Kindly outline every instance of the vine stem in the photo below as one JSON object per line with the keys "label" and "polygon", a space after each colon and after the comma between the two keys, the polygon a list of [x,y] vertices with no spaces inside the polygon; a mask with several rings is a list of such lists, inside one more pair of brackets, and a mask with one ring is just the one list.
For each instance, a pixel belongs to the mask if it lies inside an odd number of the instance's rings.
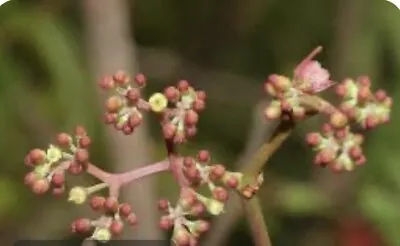
{"label": "vine stem", "polygon": [[[245,181],[254,180],[259,175],[269,159],[279,148],[290,135],[295,127],[296,123],[292,120],[281,121],[269,141],[260,146],[260,147],[242,171],[245,176]],[[254,242],[256,246],[272,246],[268,232],[259,198],[255,196],[249,199],[242,199],[242,204],[244,208]],[[318,113],[328,114],[337,109],[331,105],[331,104],[318,96],[310,95],[304,95],[299,98],[300,105],[305,108],[308,116],[312,116]]]}

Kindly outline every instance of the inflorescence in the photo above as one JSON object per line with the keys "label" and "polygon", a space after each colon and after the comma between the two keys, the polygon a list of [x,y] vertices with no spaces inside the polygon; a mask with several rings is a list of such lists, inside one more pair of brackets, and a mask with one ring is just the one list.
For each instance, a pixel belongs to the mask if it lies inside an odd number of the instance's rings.
{"label": "inflorescence", "polygon": [[[125,225],[137,225],[138,218],[129,204],[119,201],[117,190],[122,186],[141,177],[163,171],[171,171],[181,187],[178,201],[174,203],[164,199],[159,201],[158,208],[163,213],[158,225],[165,230],[173,229],[172,240],[178,245],[196,245],[200,236],[211,227],[202,215],[206,213],[217,216],[224,212],[224,204],[228,200],[230,188],[249,200],[257,192],[263,181],[262,174],[254,178],[254,183],[244,183],[244,173],[227,171],[223,164],[213,164],[210,153],[206,150],[200,150],[196,156],[183,156],[168,148],[168,157],[165,161],[121,174],[107,173],[89,162],[89,148],[92,142],[83,127],[77,126],[73,136],[61,132],[56,138],[55,144],[51,144],[46,150],[36,149],[31,150],[25,159],[25,164],[32,169],[25,177],[25,182],[35,194],[43,194],[50,190],[55,195],[60,196],[64,194],[67,173],[76,174],[88,173],[103,182],[90,187],[75,186],[68,191],[68,201],[77,204],[89,203],[93,210],[102,214],[96,219],[80,218],[73,222],[71,228],[73,232],[88,235],[88,239],[106,242],[121,234]],[[282,75],[271,75],[265,83],[265,90],[274,99],[264,111],[267,119],[271,120],[294,121],[302,120],[309,114],[321,113],[328,117],[328,122],[323,125],[321,133],[315,132],[307,134],[306,141],[316,151],[315,164],[324,167],[329,167],[336,172],[343,171],[351,171],[357,166],[364,164],[366,159],[362,151],[363,136],[359,133],[353,133],[351,123],[356,123],[364,129],[371,129],[388,121],[393,100],[382,90],[371,92],[371,83],[367,77],[361,77],[356,80],[347,79],[337,84],[331,80],[329,72],[312,58],[321,50],[317,48],[296,67],[293,78],[289,78]],[[167,87],[164,91],[152,94],[147,101],[143,96],[143,91],[148,79],[140,73],[132,79],[124,72],[120,71],[112,76],[107,76],[99,83],[103,89],[112,93],[106,101],[105,123],[129,136],[141,125],[145,113],[154,113],[160,116],[161,129],[166,143],[174,145],[183,144],[196,134],[199,113],[205,109],[206,92],[194,89],[186,80],[179,81],[176,86]],[[314,95],[336,85],[336,92],[343,100],[338,108]],[[207,186],[210,192],[210,198],[195,191],[200,186]],[[105,197],[94,194],[105,188],[109,188],[110,195]]]}

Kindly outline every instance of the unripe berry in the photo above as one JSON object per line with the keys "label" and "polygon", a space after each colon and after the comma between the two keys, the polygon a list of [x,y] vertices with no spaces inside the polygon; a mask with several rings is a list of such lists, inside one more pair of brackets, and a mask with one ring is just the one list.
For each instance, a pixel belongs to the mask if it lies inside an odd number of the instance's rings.
{"label": "unripe berry", "polygon": [[209,162],[211,158],[210,155],[210,153],[206,150],[200,150],[197,155],[197,157],[196,157],[199,162]]}

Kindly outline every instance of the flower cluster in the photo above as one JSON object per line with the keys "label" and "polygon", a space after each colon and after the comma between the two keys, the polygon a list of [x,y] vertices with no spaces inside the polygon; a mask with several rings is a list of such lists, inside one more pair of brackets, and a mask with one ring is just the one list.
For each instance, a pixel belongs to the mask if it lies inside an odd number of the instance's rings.
{"label": "flower cluster", "polygon": [[51,187],[54,195],[60,195],[64,193],[65,172],[68,171],[73,174],[77,174],[82,172],[87,167],[89,158],[89,154],[87,148],[91,145],[91,140],[87,135],[85,130],[83,127],[77,126],[75,134],[75,139],[66,133],[59,133],[56,140],[57,145],[50,145],[47,150],[35,149],[31,150],[25,158],[25,165],[34,169],[25,176],[25,184],[31,187],[32,191],[37,194],[45,194]]}
{"label": "flower cluster", "polygon": [[143,117],[142,111],[148,111],[149,109],[148,103],[142,98],[141,89],[145,87],[147,79],[144,75],[140,74],[136,75],[133,82],[132,82],[130,77],[123,71],[119,71],[115,75],[106,77],[101,80],[100,85],[104,90],[113,90],[115,93],[107,99],[106,104],[105,122],[114,126],[118,130],[122,131],[126,135],[132,134],[135,128],[141,124]]}
{"label": "flower cluster", "polygon": [[[25,182],[36,194],[43,194],[52,188],[54,195],[63,194],[65,187],[65,173],[79,174],[85,171],[103,182],[90,187],[76,186],[71,189],[68,195],[68,201],[79,205],[89,201],[92,210],[103,213],[97,219],[81,218],[74,221],[71,228],[74,233],[90,234],[88,239],[105,242],[121,234],[125,224],[136,225],[138,220],[130,205],[126,203],[120,203],[118,199],[118,191],[122,186],[142,177],[163,171],[170,171],[180,185],[181,192],[174,207],[169,200],[159,200],[158,208],[164,213],[159,222],[160,227],[166,230],[173,229],[172,239],[178,246],[189,245],[197,245],[200,235],[209,230],[210,224],[200,217],[204,214],[219,215],[224,212],[225,203],[229,197],[229,189],[233,189],[245,198],[252,198],[263,182],[262,172],[256,177],[250,177],[239,172],[228,172],[222,164],[212,164],[210,153],[205,150],[199,151],[196,156],[181,157],[169,144],[181,144],[196,134],[199,114],[205,107],[206,94],[202,91],[197,91],[185,80],[179,81],[177,85],[168,87],[161,93],[153,93],[148,100],[142,99],[141,90],[146,84],[147,80],[142,74],[136,75],[133,81],[121,71],[102,80],[101,87],[107,90],[113,90],[114,94],[107,99],[105,121],[127,135],[132,134],[142,121],[144,112],[150,111],[159,115],[168,153],[166,160],[120,174],[108,173],[90,163],[88,149],[91,144],[91,140],[83,127],[77,127],[74,136],[64,133],[57,134],[56,144],[49,146],[47,150],[33,149],[25,158],[26,165],[34,169],[25,176]],[[307,143],[316,150],[315,164],[337,171],[350,171],[367,161],[361,147],[363,136],[351,132],[350,123],[354,121],[368,129],[388,121],[393,100],[382,91],[371,92],[369,78],[363,77],[355,81],[348,79],[337,86],[337,92],[343,99],[341,106],[337,109],[314,94],[324,90],[333,85],[328,71],[312,58],[321,50],[317,48],[297,66],[292,79],[276,74],[269,76],[264,89],[274,98],[265,111],[267,119],[298,120],[303,119],[310,109],[329,115],[329,123],[324,124],[321,132],[312,132],[307,135]],[[110,197],[94,196],[91,194],[108,187],[110,192]],[[207,186],[211,194],[208,198],[195,190],[202,185]],[[313,101],[307,105],[303,105],[306,97]]]}
{"label": "flower cluster", "polygon": [[91,233],[91,236],[87,239],[91,240],[95,240],[101,242],[108,242],[112,238],[120,235],[124,229],[125,223],[132,226],[137,224],[137,219],[136,214],[132,212],[132,208],[129,204],[125,203],[119,203],[116,198],[112,197],[92,196],[90,203],[92,210],[104,213],[100,217],[95,220],[92,220],[88,218],[81,218],[77,219],[73,222],[71,226],[72,232],[86,235],[87,234]]}
{"label": "flower cluster", "polygon": [[326,69],[322,68],[318,61],[312,60],[314,56],[320,52],[320,47],[318,47],[295,68],[293,79],[280,75],[274,74],[269,76],[268,80],[265,82],[264,87],[267,93],[273,97],[274,99],[266,109],[264,113],[267,119],[272,120],[280,118],[284,120],[292,119],[293,118],[298,120],[303,119],[306,113],[306,109],[300,105],[299,98],[305,94],[314,94],[325,90],[332,86],[334,83],[330,78],[330,74]]}
{"label": "flower cluster", "polygon": [[392,105],[392,98],[386,95],[386,91],[379,90],[374,93],[371,90],[371,83],[368,77],[360,77],[355,81],[351,79],[347,79],[337,86],[336,90],[337,94],[343,98],[343,102],[340,106],[340,108],[350,119],[354,120],[364,128],[366,129],[370,129],[389,121],[390,113]]}
{"label": "flower cluster", "polygon": [[[162,126],[165,139],[171,140],[175,143],[183,143],[188,138],[194,136],[197,132],[197,125],[199,118],[198,113],[205,108],[205,103],[206,95],[204,91],[195,91],[185,79],[178,82],[177,87],[171,86],[166,88],[163,94],[159,93],[153,94],[149,100],[150,105],[152,110],[162,114]],[[167,107],[169,103],[173,107]]]}
{"label": "flower cluster", "polygon": [[306,112],[305,108],[300,105],[299,98],[304,92],[294,87],[292,81],[288,78],[284,76],[278,75],[271,75],[265,84],[265,89],[274,99],[265,110],[265,115],[267,119],[272,120],[280,118],[287,120],[293,117],[296,119],[303,119]]}
{"label": "flower cluster", "polygon": [[350,128],[349,126],[339,129],[335,128],[330,124],[324,124],[322,128],[322,133],[314,132],[308,134],[306,138],[309,145],[312,146],[317,153],[314,160],[315,164],[325,167],[326,165],[336,172],[345,171],[352,171],[355,167],[365,163],[366,159],[362,151],[361,145],[363,142],[363,136],[359,134],[354,134],[350,132]]}
{"label": "flower cluster", "polygon": [[310,133],[307,137],[307,142],[318,152],[315,158],[315,163],[319,165],[331,167],[335,171],[352,171],[355,167],[365,163],[366,157],[363,155],[361,145],[363,141],[362,135],[351,133],[350,124],[353,121],[360,125],[365,129],[370,129],[386,122],[389,120],[392,103],[392,100],[382,89],[372,94],[370,81],[368,77],[360,77],[355,81],[351,79],[346,79],[336,87],[336,93],[344,99],[338,110],[332,107],[329,114],[329,122],[323,126],[322,134],[318,133]]}

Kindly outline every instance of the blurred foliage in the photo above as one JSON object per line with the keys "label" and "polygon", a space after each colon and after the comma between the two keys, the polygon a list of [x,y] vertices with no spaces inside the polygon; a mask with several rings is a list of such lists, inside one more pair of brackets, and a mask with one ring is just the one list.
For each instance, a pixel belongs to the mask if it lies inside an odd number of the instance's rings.
{"label": "blurred foliage", "polygon": [[[88,69],[79,1],[24,1],[14,0],[0,8],[0,132],[3,140],[0,144],[1,161],[0,174],[0,216],[3,228],[30,220],[30,211],[47,206],[27,192],[21,181],[25,170],[21,164],[24,154],[34,146],[44,146],[57,131],[70,131],[76,123],[87,126],[96,143],[91,152],[95,163],[107,164],[107,149],[99,119],[99,108],[91,76]],[[254,78],[260,83],[242,81],[249,87],[260,85],[269,73],[276,72],[290,74],[293,66],[316,45],[324,45],[325,51],[319,58],[326,67],[335,67],[329,57],[334,55],[338,34],[347,27],[337,27],[338,1],[306,0],[302,1],[280,0],[260,0],[244,1],[234,0],[210,1],[147,0],[131,2],[133,17],[132,31],[139,46],[171,49],[194,64],[206,69],[218,70]],[[400,12],[384,1],[372,0],[364,2],[364,10],[357,21],[361,23],[346,44],[345,71],[349,75],[371,74],[376,88],[380,87],[389,91],[395,101],[391,123],[367,135],[366,152],[368,163],[364,168],[356,171],[357,202],[348,205],[345,211],[359,210],[374,222],[392,246],[400,245],[400,235],[397,231],[400,214],[399,206],[400,198],[400,157],[398,141],[400,134],[396,122],[400,122],[399,107],[400,95],[398,84],[400,77]],[[330,200],[320,194],[314,183],[311,151],[303,144],[303,133],[318,126],[319,120],[312,120],[301,126],[299,130],[272,159],[265,176],[277,178],[281,188],[274,198],[279,200],[280,208],[268,207],[268,220],[273,225],[272,233],[279,245],[296,245],[302,235],[295,232],[295,222],[286,218],[296,217],[298,222],[310,217],[331,218]],[[246,144],[250,114],[253,106],[245,99],[252,96],[243,91],[243,98],[234,98],[228,103],[222,103],[216,98],[210,98],[207,111],[201,121],[199,140],[182,149],[187,154],[193,153],[199,148],[207,148],[213,151],[216,162],[222,162],[231,167]],[[160,195],[175,196],[174,182],[168,174],[160,176]],[[156,123],[151,127],[155,157],[163,158],[164,153]],[[236,233],[231,242],[244,242],[243,228],[237,228],[242,233]],[[162,89],[158,80],[153,78],[148,91]],[[268,205],[270,192],[263,199]],[[313,221],[307,220],[311,228]]]}

